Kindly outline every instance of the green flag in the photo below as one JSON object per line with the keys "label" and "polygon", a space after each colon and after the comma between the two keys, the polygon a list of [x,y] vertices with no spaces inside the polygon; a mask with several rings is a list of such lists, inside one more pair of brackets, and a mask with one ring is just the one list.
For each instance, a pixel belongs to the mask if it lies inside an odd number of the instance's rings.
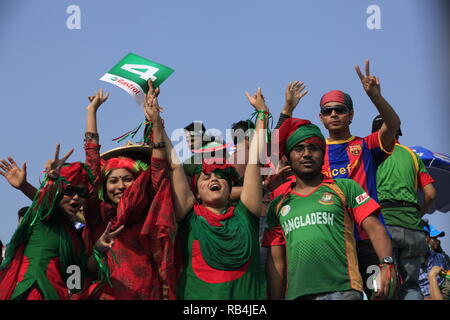
{"label": "green flag", "polygon": [[108,72],[99,79],[111,83],[121,88],[129,93],[140,106],[143,103],[144,95],[148,90],[147,80],[151,79],[155,88],[156,88],[170,76],[175,71],[168,67],[139,56],[130,52]]}

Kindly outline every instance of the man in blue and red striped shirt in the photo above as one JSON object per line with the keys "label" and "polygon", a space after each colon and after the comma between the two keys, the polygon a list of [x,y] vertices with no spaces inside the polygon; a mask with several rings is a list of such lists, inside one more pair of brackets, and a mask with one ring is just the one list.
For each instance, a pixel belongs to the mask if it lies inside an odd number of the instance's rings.
{"label": "man in blue and red striped shirt", "polygon": [[[338,90],[331,91],[323,95],[320,102],[321,111],[320,118],[328,132],[327,145],[323,168],[323,173],[331,178],[347,178],[355,180],[372,198],[378,201],[376,185],[376,169],[393,151],[395,144],[395,137],[400,125],[400,119],[394,110],[381,94],[379,79],[370,75],[369,62],[367,59],[364,76],[357,65],[355,69],[367,94],[385,121],[380,130],[363,138],[351,135],[350,124],[354,115],[352,98],[347,94]],[[367,267],[371,265],[377,265],[379,262],[372,245],[366,233],[362,230],[355,227],[355,238],[357,242],[358,259],[360,272],[363,278],[365,294],[370,297],[371,292],[367,286],[367,279],[372,275],[367,273]],[[384,224],[381,212],[378,219]]]}

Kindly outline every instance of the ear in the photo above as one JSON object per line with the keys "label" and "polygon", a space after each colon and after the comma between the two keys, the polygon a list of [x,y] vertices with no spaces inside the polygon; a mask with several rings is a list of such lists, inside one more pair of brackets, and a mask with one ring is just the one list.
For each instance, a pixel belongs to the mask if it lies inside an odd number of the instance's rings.
{"label": "ear", "polygon": [[291,164],[290,159],[288,154],[288,156],[284,155],[283,154],[283,158],[285,161],[286,165],[290,166]]}
{"label": "ear", "polygon": [[319,117],[322,123],[323,125],[324,123],[323,118],[321,113],[319,113]]}
{"label": "ear", "polygon": [[352,121],[354,116],[354,112],[353,111],[349,111],[349,120]]}

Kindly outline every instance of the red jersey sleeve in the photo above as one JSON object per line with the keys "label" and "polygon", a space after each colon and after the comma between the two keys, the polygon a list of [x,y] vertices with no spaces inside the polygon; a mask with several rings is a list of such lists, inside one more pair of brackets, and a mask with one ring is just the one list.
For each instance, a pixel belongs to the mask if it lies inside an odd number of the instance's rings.
{"label": "red jersey sleeve", "polygon": [[379,132],[381,131],[377,131],[366,137],[365,136],[364,140],[374,159],[376,164],[379,165],[393,153],[395,145],[395,139],[392,144],[393,145],[387,146],[383,146],[380,139]]}

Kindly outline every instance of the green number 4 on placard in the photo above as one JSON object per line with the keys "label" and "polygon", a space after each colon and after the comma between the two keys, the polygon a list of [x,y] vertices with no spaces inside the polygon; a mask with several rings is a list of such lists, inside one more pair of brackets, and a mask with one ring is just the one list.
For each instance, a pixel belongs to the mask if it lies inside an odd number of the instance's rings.
{"label": "green number 4 on placard", "polygon": [[[151,79],[151,81],[155,81],[157,79],[155,75],[160,69],[157,68],[152,66],[147,65],[133,64],[125,64],[120,68],[130,72],[139,75],[141,79],[146,80]],[[147,70],[143,73],[142,70]]]}

